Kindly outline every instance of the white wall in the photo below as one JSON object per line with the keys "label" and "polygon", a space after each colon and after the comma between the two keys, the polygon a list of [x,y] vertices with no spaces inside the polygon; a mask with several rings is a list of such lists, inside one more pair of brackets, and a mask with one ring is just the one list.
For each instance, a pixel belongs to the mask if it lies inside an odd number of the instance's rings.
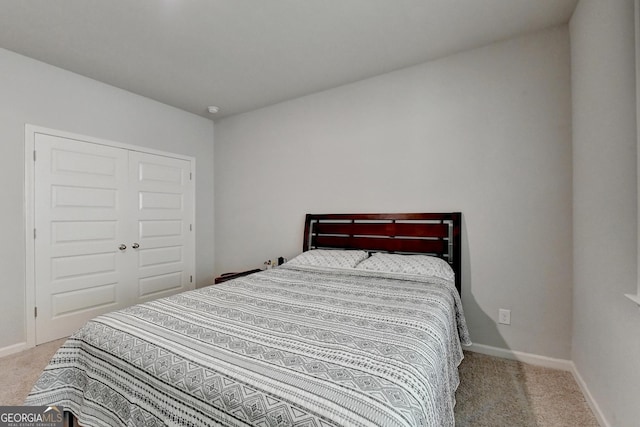
{"label": "white wall", "polygon": [[574,286],[573,346],[572,359],[608,423],[613,426],[637,426],[640,415],[640,310],[623,294],[636,292],[636,240],[637,214],[635,83],[633,0],[606,1],[596,0],[581,0],[570,22],[573,108],[573,136]]}
{"label": "white wall", "polygon": [[213,276],[213,141],[213,123],[203,118],[115,88],[10,52],[0,48],[0,193],[3,197],[0,213],[0,318],[0,350],[26,341],[25,320],[25,273],[24,148],[25,142],[24,131],[26,123],[104,139],[187,155],[196,157],[196,209],[197,247],[196,273],[199,284],[211,283]]}
{"label": "white wall", "polygon": [[[226,118],[216,123],[215,167],[216,221],[216,273],[260,266],[266,258],[291,257],[301,251],[304,213],[458,211],[464,212],[463,298],[472,338],[477,343],[564,359],[570,358],[572,258],[571,215],[571,116],[569,44],[568,29],[564,26],[438,60],[240,115]],[[495,325],[499,307],[512,309],[512,326]]]}

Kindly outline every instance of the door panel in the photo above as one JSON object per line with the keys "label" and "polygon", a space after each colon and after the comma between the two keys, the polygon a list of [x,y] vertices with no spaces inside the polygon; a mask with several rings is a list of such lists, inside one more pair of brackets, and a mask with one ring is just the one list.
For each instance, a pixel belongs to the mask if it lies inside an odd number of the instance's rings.
{"label": "door panel", "polygon": [[155,209],[160,210],[170,210],[174,211],[178,210],[182,210],[183,204],[183,194],[170,193],[150,192],[139,192],[139,206],[141,211],[147,211]]}
{"label": "door panel", "polygon": [[117,201],[119,190],[115,189],[107,189],[96,187],[75,187],[60,185],[54,185],[52,188],[51,200],[52,208],[83,208],[87,210],[90,208],[99,209],[105,209],[112,210],[116,209]]}
{"label": "door panel", "polygon": [[181,271],[169,271],[168,273],[162,274],[155,274],[151,276],[141,277],[139,281],[140,292],[140,297],[145,298],[169,291],[179,291],[184,290],[185,285],[184,282],[184,277]]}
{"label": "door panel", "polygon": [[52,296],[52,311],[54,318],[62,315],[84,311],[90,311],[105,307],[110,307],[117,303],[116,298],[116,293],[117,283],[113,283],[91,288],[84,288],[77,290],[66,292],[61,292]]}
{"label": "door panel", "polygon": [[193,243],[190,223],[193,213],[193,185],[190,177],[191,171],[191,163],[185,160],[136,152],[130,152],[131,187],[133,200],[131,204],[135,209],[132,215],[136,222],[137,233],[135,243],[139,243],[139,248],[135,249],[137,260],[137,286],[135,298],[140,302],[194,288],[192,278],[193,264],[193,256],[187,256],[190,252],[189,248]]}
{"label": "door panel", "polygon": [[74,222],[52,222],[52,230],[51,245],[75,244],[74,243],[80,244],[109,242],[114,241],[116,237],[117,225],[117,221],[78,221]]}
{"label": "door panel", "polygon": [[117,248],[128,233],[125,213],[128,162],[126,150],[36,133],[35,142],[37,157],[35,164],[35,218],[36,238],[34,246],[35,262],[36,305],[38,312],[36,319],[36,343],[42,343],[68,335],[92,317],[119,307],[119,298],[127,269],[126,260]]}
{"label": "door panel", "polygon": [[150,267],[184,262],[183,256],[184,248],[180,246],[168,246],[159,248],[143,250],[139,252],[139,268]]}

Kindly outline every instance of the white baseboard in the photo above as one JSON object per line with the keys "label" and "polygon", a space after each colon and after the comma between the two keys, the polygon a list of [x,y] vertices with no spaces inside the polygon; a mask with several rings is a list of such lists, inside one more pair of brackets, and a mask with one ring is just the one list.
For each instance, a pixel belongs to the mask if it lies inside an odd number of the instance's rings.
{"label": "white baseboard", "polygon": [[601,410],[599,406],[593,397],[585,382],[576,367],[572,361],[572,373],[585,398],[586,401],[592,411],[598,422],[602,427],[611,427],[611,423],[608,423]]}
{"label": "white baseboard", "polygon": [[511,360],[514,360],[533,365],[539,366],[571,372],[584,397],[600,426],[605,427],[612,427],[606,420],[596,401],[595,401],[586,384],[572,360],[559,359],[495,347],[479,344],[473,344],[465,349],[465,350]]}
{"label": "white baseboard", "polygon": [[523,362],[528,364],[566,371],[572,372],[574,369],[573,364],[571,360],[559,359],[506,349],[479,344],[474,344],[464,349],[474,352],[502,358]]}
{"label": "white baseboard", "polygon": [[20,352],[29,348],[26,342],[22,342],[20,343],[19,343],[2,348],[0,348],[0,357],[3,357]]}

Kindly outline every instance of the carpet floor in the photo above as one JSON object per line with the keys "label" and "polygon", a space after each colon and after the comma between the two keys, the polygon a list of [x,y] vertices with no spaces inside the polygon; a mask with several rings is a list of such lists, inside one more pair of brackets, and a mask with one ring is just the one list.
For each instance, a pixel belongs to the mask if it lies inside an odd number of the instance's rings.
{"label": "carpet floor", "polygon": [[[599,427],[598,422],[593,415],[572,375],[568,372],[529,365],[523,363],[465,351],[465,358],[459,368],[461,382],[456,395],[456,426],[461,427]],[[0,406],[21,405],[45,366],[64,340],[58,340],[0,359]]]}
{"label": "carpet floor", "polygon": [[525,426],[538,427],[595,427],[599,426],[571,372],[546,368],[465,351],[465,358],[459,369],[461,382],[456,394],[456,426],[465,427]]}

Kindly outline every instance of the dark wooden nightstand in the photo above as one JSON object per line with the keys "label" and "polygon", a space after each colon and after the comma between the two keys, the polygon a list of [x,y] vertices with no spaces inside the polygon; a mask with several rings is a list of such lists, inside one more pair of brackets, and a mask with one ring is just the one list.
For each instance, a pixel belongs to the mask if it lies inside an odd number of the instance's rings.
{"label": "dark wooden nightstand", "polygon": [[220,276],[216,277],[214,280],[214,284],[218,284],[221,283],[240,277],[255,273],[261,271],[260,269],[253,269],[251,270],[244,271],[242,272],[238,272],[224,273]]}

